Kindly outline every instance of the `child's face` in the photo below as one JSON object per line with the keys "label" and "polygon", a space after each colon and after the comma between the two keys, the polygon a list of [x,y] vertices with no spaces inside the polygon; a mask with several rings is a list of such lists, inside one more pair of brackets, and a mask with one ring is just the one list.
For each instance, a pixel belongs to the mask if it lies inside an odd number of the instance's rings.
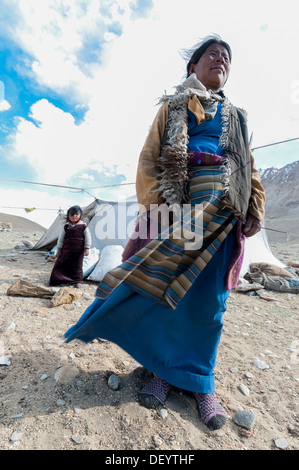
{"label": "child's face", "polygon": [[75,213],[77,214],[69,215],[69,219],[71,223],[76,224],[80,219],[80,215],[81,217],[80,213]]}

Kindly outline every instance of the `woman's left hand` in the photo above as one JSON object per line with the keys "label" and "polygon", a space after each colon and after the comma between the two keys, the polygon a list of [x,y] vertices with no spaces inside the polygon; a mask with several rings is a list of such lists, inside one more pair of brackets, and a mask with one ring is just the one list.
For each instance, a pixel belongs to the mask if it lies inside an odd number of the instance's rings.
{"label": "woman's left hand", "polygon": [[261,222],[256,217],[249,213],[245,224],[243,227],[243,232],[246,237],[250,237],[252,236],[261,230]]}

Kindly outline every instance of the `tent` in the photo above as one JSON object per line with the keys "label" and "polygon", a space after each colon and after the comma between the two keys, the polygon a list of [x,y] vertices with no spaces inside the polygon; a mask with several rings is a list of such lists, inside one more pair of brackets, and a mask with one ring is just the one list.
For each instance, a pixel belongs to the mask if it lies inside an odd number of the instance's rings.
{"label": "tent", "polygon": [[250,264],[260,262],[267,263],[284,268],[286,265],[281,262],[273,253],[270,247],[265,229],[262,228],[259,232],[250,238],[246,238],[243,263],[241,268],[240,277],[243,277],[249,270]]}
{"label": "tent", "polygon": [[[120,245],[125,247],[130,236],[134,229],[134,225],[138,209],[138,205],[136,196],[131,196],[125,200],[113,202],[96,199],[90,204],[83,208],[83,216],[82,220],[87,224],[91,232],[92,240],[92,247],[102,250],[106,245]],[[56,246],[57,240],[61,230],[66,222],[66,214],[60,212],[55,220],[52,224],[33,248],[33,250],[50,250]]]}
{"label": "tent", "polygon": [[[108,271],[121,264],[123,251],[135,227],[136,219],[138,212],[138,205],[136,197],[133,196],[122,201],[107,201],[96,199],[90,204],[83,208],[83,215],[82,219],[88,226],[91,233],[92,243],[89,256],[83,259],[83,278],[94,281],[100,281]],[[66,221],[66,214],[60,212],[50,227],[32,249],[49,251],[56,247],[58,237]]]}
{"label": "tent", "polygon": [[[134,229],[136,218],[138,211],[138,205],[136,195],[126,199],[127,200],[113,202],[96,199],[90,204],[83,209],[83,220],[88,226],[91,232],[92,240],[92,248],[99,252],[103,260],[105,257],[105,270],[98,266],[99,272],[89,270],[87,279],[99,281],[103,278],[103,273],[107,270],[111,269],[121,263],[121,254],[129,239]],[[244,259],[240,275],[242,278],[249,270],[250,264],[256,262],[263,262],[273,264],[282,268],[286,266],[273,254],[270,247],[265,229],[263,229],[252,237],[246,239],[245,246]],[[66,215],[60,212],[56,219],[33,248],[33,250],[50,250],[56,245],[59,234],[66,220]],[[94,268],[98,261],[98,257],[96,261],[92,266]]]}

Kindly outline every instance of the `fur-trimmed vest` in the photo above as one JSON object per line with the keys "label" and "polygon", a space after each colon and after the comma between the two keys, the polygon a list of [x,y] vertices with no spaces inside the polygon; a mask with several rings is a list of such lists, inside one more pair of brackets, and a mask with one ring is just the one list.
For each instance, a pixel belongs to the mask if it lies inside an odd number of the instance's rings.
{"label": "fur-trimmed vest", "polygon": [[223,207],[230,210],[243,220],[246,218],[251,196],[251,158],[248,140],[248,135],[246,113],[242,110],[232,105],[226,97],[217,95],[185,85],[177,87],[177,92],[170,96],[165,96],[161,99],[168,102],[169,115],[162,145],[162,149],[159,159],[159,164],[161,169],[160,180],[160,193],[167,204],[182,204],[188,202],[188,195],[186,189],[188,182],[188,167],[190,156],[188,149],[188,103],[191,97],[197,96],[204,110],[209,110],[210,104],[220,99],[222,103],[221,117],[222,121],[222,134],[220,138],[220,144],[223,148],[224,161],[223,166]]}

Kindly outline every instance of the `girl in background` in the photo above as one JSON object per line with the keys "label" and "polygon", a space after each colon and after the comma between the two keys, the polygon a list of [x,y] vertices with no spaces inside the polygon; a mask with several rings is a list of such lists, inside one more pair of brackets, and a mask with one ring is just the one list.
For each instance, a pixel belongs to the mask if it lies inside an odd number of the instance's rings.
{"label": "girl in background", "polygon": [[52,271],[49,284],[50,286],[65,285],[73,285],[78,288],[83,284],[83,272],[82,265],[84,256],[88,256],[91,243],[91,234],[89,229],[82,219],[83,212],[80,206],[76,205],[69,208],[67,212],[67,221],[62,230],[59,236],[57,244],[58,249],[57,254],[57,259]]}

